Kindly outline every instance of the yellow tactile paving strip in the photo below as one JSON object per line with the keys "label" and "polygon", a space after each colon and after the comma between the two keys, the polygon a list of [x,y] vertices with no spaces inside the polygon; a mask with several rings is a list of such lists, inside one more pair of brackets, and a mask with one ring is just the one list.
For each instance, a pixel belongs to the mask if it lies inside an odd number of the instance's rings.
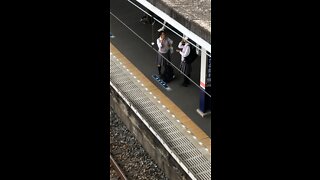
{"label": "yellow tactile paving strip", "polygon": [[161,92],[156,86],[137,69],[121,52],[110,43],[110,52],[119,59],[126,68],[128,68],[133,74],[135,76],[140,80],[149,91],[153,93],[154,97],[155,95],[159,101],[169,109],[172,114],[174,114],[177,119],[179,119],[182,124],[185,125],[188,130],[190,130],[193,135],[197,138],[199,142],[203,143],[203,147],[204,145],[209,151],[211,154],[211,138],[206,135],[206,133],[201,130],[184,112],[174,103]]}

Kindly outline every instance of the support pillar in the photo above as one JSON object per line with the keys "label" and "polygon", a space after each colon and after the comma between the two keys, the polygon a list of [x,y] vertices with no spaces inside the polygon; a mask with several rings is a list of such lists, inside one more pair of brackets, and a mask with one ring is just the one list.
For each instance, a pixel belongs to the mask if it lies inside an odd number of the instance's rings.
{"label": "support pillar", "polygon": [[209,114],[211,114],[211,99],[204,91],[206,91],[207,93],[211,94],[211,58],[206,55],[206,51],[203,47],[202,49],[201,54],[201,61],[200,80],[200,85],[203,90],[200,90],[200,102],[199,107],[197,110],[198,113],[203,117],[204,117]]}

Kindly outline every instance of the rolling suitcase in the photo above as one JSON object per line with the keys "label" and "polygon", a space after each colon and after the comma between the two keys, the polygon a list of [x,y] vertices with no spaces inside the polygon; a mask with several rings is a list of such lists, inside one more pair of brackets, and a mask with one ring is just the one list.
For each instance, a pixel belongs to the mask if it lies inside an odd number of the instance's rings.
{"label": "rolling suitcase", "polygon": [[173,80],[174,76],[174,74],[173,69],[171,65],[166,65],[165,68],[164,72],[161,76],[161,79],[165,82],[167,83]]}

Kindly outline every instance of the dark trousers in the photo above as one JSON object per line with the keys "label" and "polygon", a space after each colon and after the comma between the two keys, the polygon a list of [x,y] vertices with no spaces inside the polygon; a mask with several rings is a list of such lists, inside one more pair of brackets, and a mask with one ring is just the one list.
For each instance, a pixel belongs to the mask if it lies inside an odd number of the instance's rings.
{"label": "dark trousers", "polygon": [[[188,78],[190,78],[190,74],[187,75],[187,77],[186,76],[184,76],[184,81],[183,84],[186,84],[187,85],[187,84],[190,84],[190,80]],[[187,77],[189,77],[187,78]]]}

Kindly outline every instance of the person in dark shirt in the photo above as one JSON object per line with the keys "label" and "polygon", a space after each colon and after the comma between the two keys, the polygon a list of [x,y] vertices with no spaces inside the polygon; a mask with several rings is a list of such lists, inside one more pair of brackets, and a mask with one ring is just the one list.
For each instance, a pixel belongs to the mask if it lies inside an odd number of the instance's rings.
{"label": "person in dark shirt", "polygon": [[141,16],[140,22],[142,22],[144,24],[152,24],[152,26],[155,22],[154,18],[152,17],[154,17],[154,13],[152,11],[148,10],[148,15],[146,12],[142,18]]}

